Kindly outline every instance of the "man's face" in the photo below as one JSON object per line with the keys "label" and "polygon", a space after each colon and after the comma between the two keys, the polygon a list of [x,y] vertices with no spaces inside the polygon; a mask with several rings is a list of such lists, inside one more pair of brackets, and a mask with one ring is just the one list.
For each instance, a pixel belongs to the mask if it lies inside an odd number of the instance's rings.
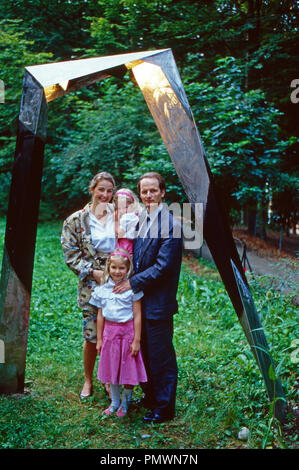
{"label": "man's face", "polygon": [[155,178],[143,178],[140,183],[140,197],[143,203],[146,207],[149,212],[155,210],[162,201],[166,191],[160,189],[159,185],[159,181]]}

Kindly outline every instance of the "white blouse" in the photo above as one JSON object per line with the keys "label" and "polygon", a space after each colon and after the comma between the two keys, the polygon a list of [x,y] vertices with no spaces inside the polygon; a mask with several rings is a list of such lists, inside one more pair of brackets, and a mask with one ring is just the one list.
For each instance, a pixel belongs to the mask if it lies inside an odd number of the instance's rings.
{"label": "white blouse", "polygon": [[104,318],[110,321],[123,323],[133,319],[133,302],[139,300],[144,296],[142,290],[135,294],[132,289],[126,291],[120,294],[116,294],[112,292],[115,285],[115,283],[110,277],[108,282],[102,285],[99,285],[95,288],[89,303],[97,307],[102,309],[102,314]]}
{"label": "white blouse", "polygon": [[97,251],[106,252],[110,253],[115,249],[117,241],[115,233],[114,215],[109,206],[107,206],[108,216],[104,225],[89,211],[90,221],[91,236],[92,242],[94,246]]}

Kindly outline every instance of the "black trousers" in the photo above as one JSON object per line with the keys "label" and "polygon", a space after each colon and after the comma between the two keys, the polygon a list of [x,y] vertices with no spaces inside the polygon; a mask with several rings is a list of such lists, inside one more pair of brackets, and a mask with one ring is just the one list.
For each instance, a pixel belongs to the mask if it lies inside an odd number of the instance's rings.
{"label": "black trousers", "polygon": [[178,372],[175,351],[172,343],[173,333],[173,319],[169,320],[155,320],[143,319],[141,341],[141,348],[146,370],[148,377],[148,382],[140,385],[145,395],[146,400],[153,404],[154,411],[164,416],[170,417],[174,416]]}

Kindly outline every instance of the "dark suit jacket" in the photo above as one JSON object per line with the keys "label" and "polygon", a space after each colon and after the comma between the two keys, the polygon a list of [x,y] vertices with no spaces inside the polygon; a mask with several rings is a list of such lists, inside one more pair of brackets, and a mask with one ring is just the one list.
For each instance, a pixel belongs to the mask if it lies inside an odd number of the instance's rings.
{"label": "dark suit jacket", "polygon": [[[134,250],[133,261],[135,273],[130,279],[131,286],[135,293],[141,290],[145,293],[142,302],[143,315],[148,319],[166,320],[176,313],[178,308],[176,297],[182,258],[182,232],[180,224],[167,209],[164,205],[162,209],[157,215],[151,229],[151,238],[142,238],[138,236],[135,240],[134,245]],[[147,214],[144,214],[140,221],[139,226],[141,227]],[[152,236],[154,231],[155,238]]]}

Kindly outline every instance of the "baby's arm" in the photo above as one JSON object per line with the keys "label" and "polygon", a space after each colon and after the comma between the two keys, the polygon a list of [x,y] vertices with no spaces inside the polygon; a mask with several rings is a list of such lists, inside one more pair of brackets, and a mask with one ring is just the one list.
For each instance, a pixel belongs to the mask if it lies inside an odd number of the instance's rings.
{"label": "baby's arm", "polygon": [[99,355],[101,350],[103,342],[103,336],[104,322],[105,322],[104,318],[102,314],[102,309],[100,308],[98,309],[97,320],[97,338],[96,349]]}
{"label": "baby's arm", "polygon": [[141,331],[141,300],[138,300],[133,302],[133,307],[134,329],[134,339],[130,347],[131,352],[131,356],[136,356],[138,353],[140,349]]}

